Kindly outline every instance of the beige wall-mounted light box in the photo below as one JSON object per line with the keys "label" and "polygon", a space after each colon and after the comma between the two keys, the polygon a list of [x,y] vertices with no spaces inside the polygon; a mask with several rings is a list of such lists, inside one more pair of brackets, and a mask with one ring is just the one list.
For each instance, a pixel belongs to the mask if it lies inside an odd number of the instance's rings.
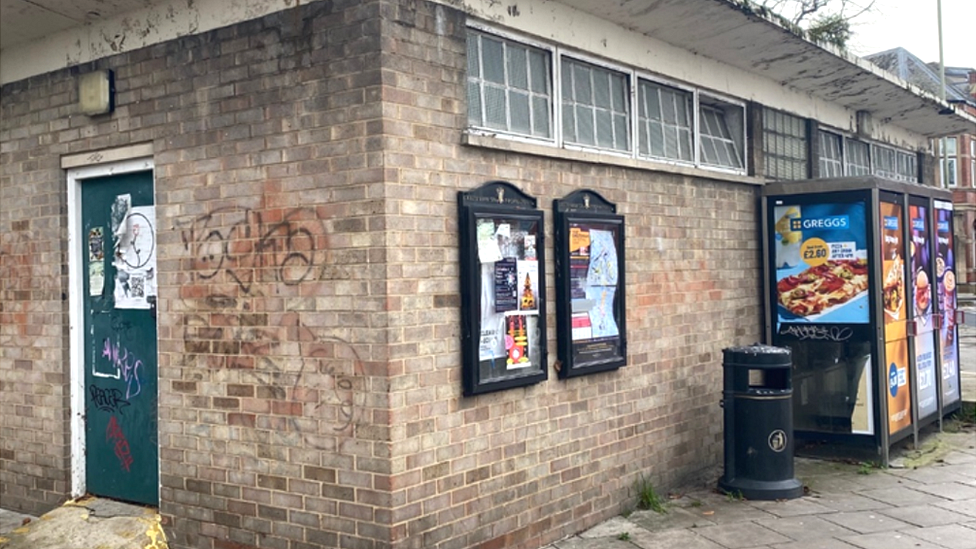
{"label": "beige wall-mounted light box", "polygon": [[79,108],[81,113],[90,116],[110,113],[114,108],[114,73],[110,70],[99,70],[79,76]]}

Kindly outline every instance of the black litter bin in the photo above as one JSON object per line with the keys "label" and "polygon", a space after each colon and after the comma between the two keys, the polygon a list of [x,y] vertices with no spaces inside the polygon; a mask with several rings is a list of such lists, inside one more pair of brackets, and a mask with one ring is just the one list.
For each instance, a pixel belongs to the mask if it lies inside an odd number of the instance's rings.
{"label": "black litter bin", "polygon": [[718,484],[719,489],[727,493],[755,500],[795,499],[803,494],[803,486],[794,476],[794,455],[792,406],[791,353],[789,349],[756,344],[751,346],[728,348],[723,350],[724,385],[722,405],[724,409],[724,474]]}

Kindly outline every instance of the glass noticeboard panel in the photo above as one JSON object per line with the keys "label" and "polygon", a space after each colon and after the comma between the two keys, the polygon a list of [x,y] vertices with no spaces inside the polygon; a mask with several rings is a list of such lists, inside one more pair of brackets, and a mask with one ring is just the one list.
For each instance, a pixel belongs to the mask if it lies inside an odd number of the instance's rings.
{"label": "glass noticeboard panel", "polygon": [[616,207],[594,191],[580,190],[554,202],[555,214],[557,309],[559,361],[556,368],[561,378],[570,377],[619,368],[626,364],[626,348],[624,258],[624,218],[615,214]]}
{"label": "glass noticeboard panel", "polygon": [[546,379],[545,290],[543,213],[535,209],[535,200],[508,183],[494,181],[468,193],[459,193],[460,257],[461,267],[463,379],[465,396],[531,384]]}

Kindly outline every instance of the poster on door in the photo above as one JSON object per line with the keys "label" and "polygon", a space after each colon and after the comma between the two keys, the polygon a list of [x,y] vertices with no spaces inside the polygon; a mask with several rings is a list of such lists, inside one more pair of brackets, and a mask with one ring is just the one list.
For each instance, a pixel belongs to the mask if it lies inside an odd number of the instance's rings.
{"label": "poster on door", "polygon": [[120,195],[112,208],[112,223],[114,251],[113,265],[116,271],[114,285],[114,293],[115,309],[149,309],[157,294],[156,267],[156,223],[154,206],[131,207],[129,195]]}

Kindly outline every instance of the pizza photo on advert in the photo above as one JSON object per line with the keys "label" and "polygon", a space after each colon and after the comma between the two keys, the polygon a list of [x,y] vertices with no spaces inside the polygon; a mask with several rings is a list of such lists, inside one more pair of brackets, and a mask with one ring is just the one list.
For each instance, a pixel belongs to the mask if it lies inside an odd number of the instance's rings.
{"label": "pizza photo on advert", "polygon": [[867,297],[869,268],[868,261],[864,203],[850,203],[803,205],[789,204],[775,207],[773,214],[777,220],[774,230],[778,243],[773,250],[773,262],[776,267],[776,297],[779,323],[867,323],[869,318]]}

